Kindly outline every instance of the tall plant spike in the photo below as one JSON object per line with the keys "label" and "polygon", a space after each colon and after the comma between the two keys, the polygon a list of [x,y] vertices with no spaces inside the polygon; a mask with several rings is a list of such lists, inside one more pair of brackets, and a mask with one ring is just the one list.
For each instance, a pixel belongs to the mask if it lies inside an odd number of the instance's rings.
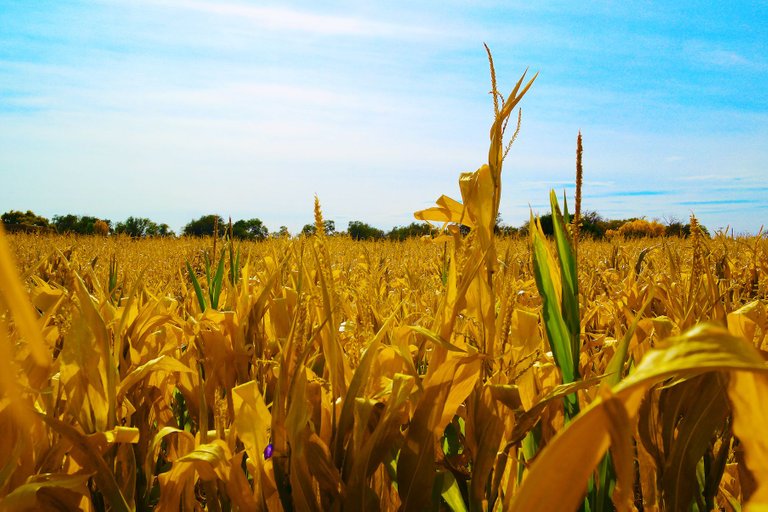
{"label": "tall plant spike", "polygon": [[581,223],[581,213],[582,191],[583,179],[582,156],[583,151],[582,142],[582,135],[580,130],[577,137],[576,162],[576,185],[575,208],[575,212],[573,220],[573,242],[574,252],[578,255],[578,247]]}
{"label": "tall plant spike", "polygon": [[325,235],[325,222],[324,222],[321,208],[319,198],[316,194],[314,197],[314,216],[315,232],[316,236],[321,237]]}

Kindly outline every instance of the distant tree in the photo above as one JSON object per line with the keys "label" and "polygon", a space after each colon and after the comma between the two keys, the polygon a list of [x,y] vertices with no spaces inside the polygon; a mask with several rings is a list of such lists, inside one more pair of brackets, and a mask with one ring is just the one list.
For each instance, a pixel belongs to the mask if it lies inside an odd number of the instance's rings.
{"label": "distant tree", "polygon": [[675,236],[683,238],[690,235],[690,224],[685,224],[680,221],[676,219],[673,219],[667,223],[665,227],[665,235],[670,237]]}
{"label": "distant tree", "polygon": [[289,231],[287,227],[285,226],[280,226],[279,230],[276,232],[272,233],[272,236],[276,238],[288,238],[291,236]]}
{"label": "distant tree", "polygon": [[505,226],[500,212],[497,212],[494,228],[494,233],[498,235],[501,234],[502,230]]}
{"label": "distant tree", "polygon": [[[587,210],[582,213],[580,220],[580,238],[589,237],[596,239],[601,239],[605,237],[608,230],[616,231],[624,224],[636,220],[635,218],[612,220],[603,218],[600,214],[594,211]],[[554,236],[554,227],[551,213],[539,216],[544,234],[550,236]],[[529,222],[525,222],[518,231],[522,234],[527,234],[529,229]],[[570,219],[573,220],[573,215]]]}
{"label": "distant tree", "polygon": [[[334,220],[324,220],[324,229],[326,236],[330,236],[336,233],[336,229]],[[305,236],[310,236],[315,234],[316,230],[316,226],[313,224],[305,224],[301,230],[301,234]]]}
{"label": "distant tree", "polygon": [[[543,231],[544,235],[549,236],[554,235],[554,230],[552,218],[552,214],[545,214],[538,217],[540,223]],[[519,230],[523,233],[528,233],[530,228],[530,221],[526,221]]]}
{"label": "distant tree", "polygon": [[106,236],[109,234],[110,228],[106,222],[102,220],[97,220],[94,225],[94,233],[100,236]]}
{"label": "distant tree", "polygon": [[[665,232],[665,236],[675,236],[683,238],[687,238],[691,233],[691,228],[690,223],[685,223],[674,217],[672,217],[666,221]],[[706,227],[702,225],[699,225],[702,233],[709,237],[710,237],[710,233]]]}
{"label": "distant tree", "polygon": [[248,220],[239,220],[232,225],[232,233],[234,238],[250,240],[263,240],[268,236],[269,232],[267,228],[260,219],[256,218]]}
{"label": "distant tree", "polygon": [[107,220],[103,220],[96,217],[90,216],[81,216],[78,224],[78,228],[76,232],[80,234],[95,234],[95,226],[97,222],[101,221],[111,225],[111,222]]}
{"label": "distant tree", "polygon": [[379,239],[384,237],[384,232],[381,230],[360,221],[350,221],[348,225],[348,232],[349,236],[356,240]]}
{"label": "distant tree", "polygon": [[436,229],[425,222],[413,222],[406,226],[395,226],[386,234],[387,238],[401,241],[407,239],[405,238],[419,237],[432,234]]}
{"label": "distant tree", "polygon": [[70,214],[64,215],[57,215],[53,217],[52,222],[58,233],[70,233],[90,235],[95,233],[95,224],[100,221],[106,224],[111,229],[111,221],[107,219],[101,219],[91,216],[79,216]]}
{"label": "distant tree", "polygon": [[214,232],[214,226],[217,220],[220,228],[219,230],[222,235],[224,231],[223,227],[224,225],[224,221],[220,216],[211,214],[213,215],[205,215],[187,224],[183,229],[183,235],[200,236],[212,236]]}
{"label": "distant tree", "polygon": [[157,235],[163,237],[171,237],[175,236],[175,234],[168,224],[164,223],[161,223],[158,227],[158,231]]}
{"label": "distant tree", "polygon": [[501,236],[516,236],[521,234],[521,228],[516,227],[507,225],[498,226],[497,234]]}
{"label": "distant tree", "polygon": [[52,220],[54,226],[59,233],[72,233],[77,231],[79,221],[79,217],[70,213],[65,215],[55,215]]}
{"label": "distant tree", "polygon": [[605,225],[605,220],[597,212],[588,210],[583,212],[580,219],[580,226],[579,231],[581,239],[586,235],[590,236],[595,239],[600,239],[604,237],[606,228]]}
{"label": "distant tree", "polygon": [[618,235],[629,238],[659,237],[665,235],[665,226],[655,221],[649,221],[645,219],[635,219],[624,223],[616,230],[611,229],[606,231],[606,236],[614,236]]}
{"label": "distant tree", "polygon": [[36,215],[35,213],[30,210],[24,212],[12,210],[2,214],[0,218],[5,225],[27,225],[45,227],[49,227],[50,224],[48,219],[44,217]]}
{"label": "distant tree", "polygon": [[124,234],[134,238],[138,238],[155,235],[159,227],[154,222],[147,218],[129,216],[125,221],[116,223],[115,232],[119,234]]}

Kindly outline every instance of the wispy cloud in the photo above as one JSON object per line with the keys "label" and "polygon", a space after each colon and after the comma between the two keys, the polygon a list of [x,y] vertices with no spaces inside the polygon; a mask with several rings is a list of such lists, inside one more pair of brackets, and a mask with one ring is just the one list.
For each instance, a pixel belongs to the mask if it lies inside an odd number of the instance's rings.
{"label": "wispy cloud", "polygon": [[685,52],[695,61],[701,64],[717,68],[724,68],[728,69],[739,68],[747,69],[752,71],[767,70],[768,66],[765,61],[752,57],[748,57],[736,50],[724,47],[717,43],[701,41],[690,41],[684,45]]}
{"label": "wispy cloud", "polygon": [[396,38],[401,39],[424,38],[437,35],[441,32],[434,28],[408,24],[396,24],[359,17],[343,15],[319,13],[308,10],[295,8],[251,5],[241,3],[185,0],[163,0],[159,5],[192,10],[211,15],[225,17],[248,22],[262,30],[271,31],[297,32],[327,36],[346,36],[370,38]]}
{"label": "wispy cloud", "polygon": [[650,190],[645,190],[629,191],[626,190],[622,191],[612,191],[592,196],[595,197],[634,197],[657,196],[664,196],[672,194],[672,191]]}
{"label": "wispy cloud", "polygon": [[766,200],[746,199],[724,199],[720,200],[704,200],[686,201],[682,201],[675,204],[687,206],[704,205],[730,205],[751,204],[755,204],[766,203]]}

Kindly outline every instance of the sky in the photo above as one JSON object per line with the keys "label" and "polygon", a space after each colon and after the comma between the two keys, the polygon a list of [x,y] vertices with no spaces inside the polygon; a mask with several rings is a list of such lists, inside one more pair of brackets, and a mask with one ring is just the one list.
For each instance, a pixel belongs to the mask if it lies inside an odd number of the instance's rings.
{"label": "sky", "polygon": [[179,231],[186,222],[211,212],[236,219],[260,218],[273,232],[284,224],[294,233],[312,221],[313,195],[318,194],[325,216],[342,229],[355,219],[386,229],[414,221],[413,212],[430,206],[442,193],[459,199],[458,176],[486,163],[493,111],[484,42],[493,52],[500,91],[509,92],[524,71],[540,74],[522,103],[522,129],[504,165],[500,214],[507,225],[522,225],[531,211],[547,214],[549,189],[574,194],[576,135],[581,130],[584,142],[583,208],[610,218],[682,219],[693,213],[711,230],[727,228],[754,233],[768,220],[768,2],[652,1],[512,1],[262,2],[239,0],[0,1],[0,210],[30,210],[47,217],[70,213],[120,221],[130,216],[148,217]]}

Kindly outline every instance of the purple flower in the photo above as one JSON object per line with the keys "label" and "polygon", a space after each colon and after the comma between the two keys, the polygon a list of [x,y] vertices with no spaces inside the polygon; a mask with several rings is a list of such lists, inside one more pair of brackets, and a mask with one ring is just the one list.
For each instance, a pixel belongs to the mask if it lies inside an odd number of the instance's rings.
{"label": "purple flower", "polygon": [[264,450],[263,454],[264,456],[265,461],[266,460],[272,457],[273,451],[273,444],[271,443],[267,445],[267,446]]}

